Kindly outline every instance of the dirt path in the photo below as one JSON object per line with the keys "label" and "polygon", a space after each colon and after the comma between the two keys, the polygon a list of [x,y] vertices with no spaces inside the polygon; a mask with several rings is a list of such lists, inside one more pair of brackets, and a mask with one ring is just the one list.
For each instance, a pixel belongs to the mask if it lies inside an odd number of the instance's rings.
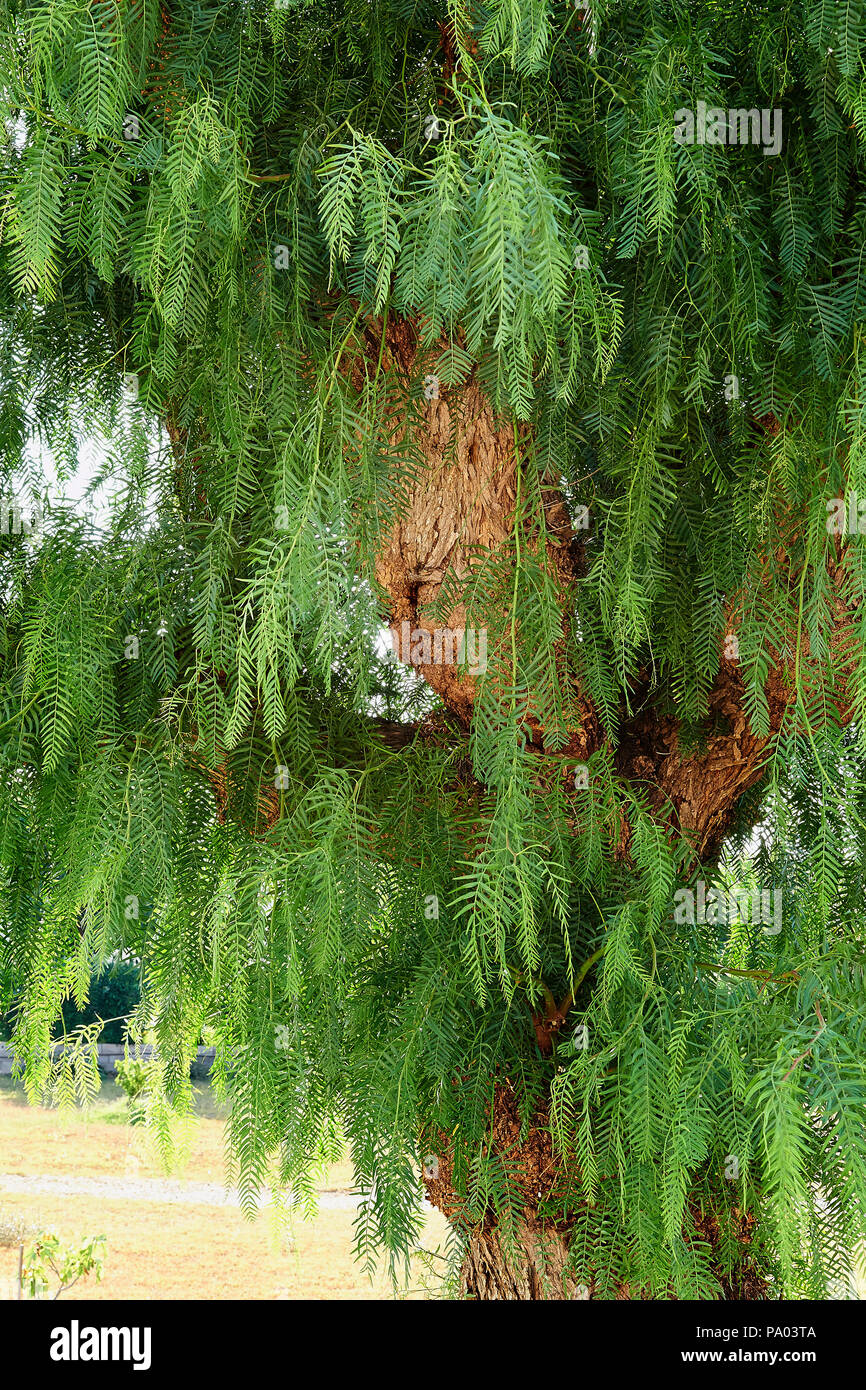
{"label": "dirt path", "polygon": [[[101,1197],[105,1199],[238,1207],[241,1201],[236,1189],[228,1189],[219,1183],[191,1182],[169,1179],[79,1177],[63,1175],[42,1175],[0,1174],[0,1193]],[[356,1210],[362,1198],[349,1192],[331,1190],[318,1193],[318,1207],[325,1210]],[[260,1206],[269,1201],[267,1192],[260,1195]]]}

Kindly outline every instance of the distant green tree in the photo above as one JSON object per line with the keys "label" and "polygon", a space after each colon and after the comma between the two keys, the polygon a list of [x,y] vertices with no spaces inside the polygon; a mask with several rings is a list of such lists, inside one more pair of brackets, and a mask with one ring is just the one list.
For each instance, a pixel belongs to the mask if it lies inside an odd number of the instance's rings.
{"label": "distant green tree", "polygon": [[[114,962],[107,969],[92,976],[87,991],[87,1001],[79,1008],[71,997],[63,1001],[60,1018],[56,1021],[52,1033],[53,1038],[59,1038],[83,1026],[91,1025],[100,1019],[108,1021],[98,1035],[98,1042],[109,1044],[122,1044],[126,1037],[126,1019],[132,1017],[140,1002],[140,972],[137,966],[129,962]],[[0,1038],[9,1040],[14,1030],[14,1010],[0,1017]]]}
{"label": "distant green tree", "polygon": [[[276,1154],[279,1180],[302,1193],[348,1138],[364,1203],[356,1226],[359,1257],[405,1260],[418,1238],[424,1190],[451,1220],[462,1292],[477,1298],[701,1299],[840,1296],[866,1219],[863,870],[866,845],[866,182],[866,16],[849,0],[486,0],[285,0],[3,0],[0,87],[7,124],[0,195],[0,443],[6,478],[0,556],[0,1007],[21,1003],[13,1044],[38,1090],[64,999],[83,1007],[92,973],[119,950],[142,962],[138,1033],[154,1022],[162,1072],[155,1107],[189,1103],[189,1061],[204,1026],[216,1037],[216,1080],[232,1094],[230,1141],[248,1209]],[[77,506],[47,508],[37,445],[70,477],[86,438],[102,440],[110,512],[100,528]],[[411,672],[386,659],[387,629]]]}
{"label": "distant green tree", "polygon": [[132,1017],[140,1003],[140,972],[137,966],[129,962],[115,962],[104,972],[93,976],[88,992],[88,999],[83,1008],[78,1008],[72,998],[63,1002],[61,1023],[55,1029],[55,1037],[68,1033],[83,1025],[90,1025],[99,1019],[108,1021],[98,1036],[99,1043],[122,1044],[126,1036],[126,1019]]}

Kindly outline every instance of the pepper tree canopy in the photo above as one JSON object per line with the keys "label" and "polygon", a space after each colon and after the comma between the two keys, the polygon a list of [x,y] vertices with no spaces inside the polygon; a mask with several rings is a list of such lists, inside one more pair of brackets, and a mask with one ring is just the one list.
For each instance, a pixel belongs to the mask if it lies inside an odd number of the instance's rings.
{"label": "pepper tree canopy", "polygon": [[[658,1297],[715,1298],[741,1255],[743,1220],[766,1288],[819,1297],[845,1273],[866,1212],[862,889],[866,606],[859,498],[866,498],[865,15],[846,0],[660,0],[510,0],[437,6],[405,0],[241,0],[233,5],[142,0],[3,2],[0,85],[7,124],[0,192],[0,350],[4,525],[0,545],[0,1009],[16,1009],[15,1043],[36,1092],[50,1074],[47,1043],[65,995],[82,1002],[93,968],[120,952],[141,962],[144,997],[133,1026],[155,1029],[162,1064],[153,1102],[158,1123],[189,1098],[188,1058],[206,1024],[218,1038],[217,1076],[232,1092],[231,1151],[249,1207],[275,1153],[280,1180],[302,1194],[348,1136],[362,1189],[358,1252],[407,1255],[420,1230],[421,1175],[464,1237],[484,1221],[567,1230],[571,1269],[604,1298],[630,1287]],[[110,506],[95,526],[82,505],[48,505],[39,459],[69,478],[94,438]],[[93,1086],[85,1035],[56,1064],[62,1094]],[[700,120],[715,107],[750,140],[713,143]],[[753,915],[706,897],[716,887],[766,894]],[[448,642],[462,633],[474,661],[448,661]],[[389,625],[415,673],[387,658]],[[683,109],[696,115],[694,143],[680,143]]]}

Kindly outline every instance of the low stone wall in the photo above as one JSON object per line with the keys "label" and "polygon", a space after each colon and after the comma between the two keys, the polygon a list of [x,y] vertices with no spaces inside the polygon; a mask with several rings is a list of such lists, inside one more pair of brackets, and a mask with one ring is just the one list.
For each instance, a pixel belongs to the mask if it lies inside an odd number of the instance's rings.
{"label": "low stone wall", "polygon": [[[99,1070],[108,1075],[113,1075],[118,1061],[124,1057],[125,1049],[123,1045],[99,1044],[97,1048]],[[191,1076],[195,1079],[203,1079],[209,1074],[214,1061],[215,1051],[214,1047],[198,1047],[196,1058],[191,1065]],[[0,1043],[0,1075],[11,1075],[13,1070],[13,1057],[8,1045]],[[129,1048],[129,1055],[146,1060],[153,1054],[153,1048],[150,1044]]]}

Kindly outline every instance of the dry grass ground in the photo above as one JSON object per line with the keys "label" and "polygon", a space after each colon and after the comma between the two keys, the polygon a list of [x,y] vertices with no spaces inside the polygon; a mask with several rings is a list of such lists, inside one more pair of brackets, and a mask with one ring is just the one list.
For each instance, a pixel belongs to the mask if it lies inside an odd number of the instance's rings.
{"label": "dry grass ground", "polygon": [[[280,1232],[266,1211],[250,1223],[237,1208],[75,1195],[5,1193],[0,1177],[0,1210],[22,1214],[32,1224],[55,1228],[68,1240],[104,1233],[108,1244],[103,1281],[79,1285],[73,1296],[88,1299],[373,1299],[394,1297],[383,1272],[370,1281],[352,1258],[353,1211],[323,1210],[309,1224],[297,1219]],[[106,1179],[163,1179],[167,1175],[148,1132],[128,1124],[125,1097],[116,1085],[107,1082],[90,1115],[28,1105],[21,1090],[0,1077],[0,1174]],[[207,1086],[198,1088],[195,1117],[189,1128],[185,1158],[171,1173],[189,1183],[224,1184],[224,1119]],[[430,1212],[421,1242],[427,1250],[444,1249],[447,1231],[443,1217]],[[17,1252],[0,1248],[0,1299],[10,1296],[17,1262]],[[321,1189],[349,1190],[353,1179],[349,1164],[331,1167]],[[418,1263],[408,1296],[423,1297],[431,1278]],[[859,1298],[866,1298],[866,1282],[858,1281]]]}
{"label": "dry grass ground", "polygon": [[[372,1284],[352,1261],[352,1212],[323,1212],[311,1223],[298,1222],[281,1239],[269,1231],[265,1215],[250,1224],[237,1209],[108,1201],[91,1198],[5,1197],[0,1194],[3,1209],[21,1213],[74,1239],[93,1232],[107,1237],[104,1277],[99,1285],[92,1280],[77,1287],[73,1296],[88,1299],[372,1299],[393,1297],[388,1280],[381,1273]],[[0,1285],[8,1298],[17,1263],[17,1253],[0,1249]]]}
{"label": "dry grass ground", "polygon": [[[296,1218],[281,1234],[266,1211],[250,1223],[237,1208],[142,1201],[107,1200],[102,1197],[4,1193],[0,1182],[0,1207],[41,1225],[54,1227],[68,1240],[99,1233],[108,1237],[104,1279],[77,1287],[74,1296],[89,1299],[301,1299],[364,1299],[393,1297],[389,1281],[381,1272],[372,1283],[352,1259],[353,1211],[322,1211],[308,1224]],[[110,1083],[90,1115],[28,1105],[20,1090],[0,1078],[0,1173],[35,1177],[46,1175],[104,1178],[161,1178],[167,1176],[149,1134],[140,1127],[127,1125],[124,1095]],[[171,1175],[192,1182],[224,1183],[224,1121],[204,1085],[197,1098],[197,1114],[188,1131],[186,1160]],[[444,1248],[446,1228],[438,1213],[430,1213],[422,1242],[429,1249]],[[8,1296],[18,1257],[14,1251],[0,1250],[0,1296]],[[342,1163],[329,1170],[323,1189],[348,1189],[351,1185],[351,1167]],[[424,1275],[419,1265],[413,1296],[423,1296]]]}

